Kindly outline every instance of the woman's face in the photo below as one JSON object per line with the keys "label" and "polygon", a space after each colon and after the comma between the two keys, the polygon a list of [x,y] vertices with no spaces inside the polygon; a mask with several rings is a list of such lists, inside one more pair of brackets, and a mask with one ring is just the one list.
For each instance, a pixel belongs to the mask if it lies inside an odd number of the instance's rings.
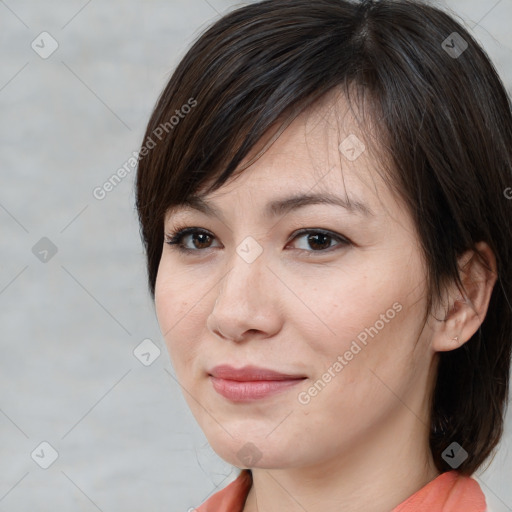
{"label": "woman's face", "polygon": [[[429,433],[427,389],[432,383],[431,328],[422,322],[426,305],[426,272],[413,222],[377,174],[379,164],[360,143],[363,138],[341,97],[330,111],[327,104],[297,118],[257,162],[205,200],[219,215],[181,207],[166,218],[165,235],[171,235],[175,228],[192,227],[208,232],[184,235],[181,242],[190,251],[181,253],[175,245],[164,244],[156,284],[155,300],[158,320],[187,403],[215,452],[237,467],[277,468],[352,463],[372,446],[386,458],[394,454],[381,449],[416,437],[425,443]],[[237,369],[250,365],[296,377],[275,383],[239,383],[210,376],[217,365],[229,365]],[[312,194],[334,198],[350,207],[309,201],[283,202],[291,197]],[[272,387],[274,393],[262,393],[262,386]],[[248,382],[256,376],[239,377]]]}

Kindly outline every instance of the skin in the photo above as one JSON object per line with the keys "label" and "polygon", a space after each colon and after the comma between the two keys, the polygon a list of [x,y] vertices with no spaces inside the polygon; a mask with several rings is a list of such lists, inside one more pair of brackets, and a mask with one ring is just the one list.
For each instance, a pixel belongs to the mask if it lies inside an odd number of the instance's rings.
{"label": "skin", "polygon": [[[438,306],[424,326],[422,321],[427,303],[426,268],[413,220],[378,175],[379,163],[368,149],[352,162],[337,147],[350,133],[365,141],[343,97],[329,97],[298,117],[254,164],[207,198],[222,211],[224,220],[190,209],[179,209],[166,218],[165,233],[170,234],[177,225],[202,228],[213,235],[212,239],[186,236],[182,242],[196,253],[182,254],[175,247],[165,243],[156,281],[155,303],[158,320],[187,403],[214,450],[231,465],[253,469],[253,482],[243,512],[318,511],[387,512],[439,475],[429,449],[429,398],[434,382],[438,351],[453,350],[467,341],[483,321],[496,277],[467,252],[460,260],[467,268],[463,276],[468,294],[463,298],[455,286],[447,290],[447,303]],[[215,392],[207,371],[222,362],[238,367],[249,364],[308,377],[282,393],[251,402],[234,403]],[[289,196],[293,192],[329,192],[359,200],[374,212],[368,217],[331,205],[310,205],[269,220],[262,213],[268,201]],[[402,307],[364,346],[337,373],[332,366],[366,328],[374,326],[396,302]],[[348,238],[352,243],[343,245],[336,238],[308,241],[308,235],[293,236],[301,228],[320,228]],[[249,264],[235,250],[248,235],[254,238],[264,251]],[[307,404],[299,402],[298,393],[306,393],[331,367],[331,380]],[[495,269],[494,255],[482,242],[479,246]],[[243,448],[252,455],[252,462],[242,461],[237,453]]]}

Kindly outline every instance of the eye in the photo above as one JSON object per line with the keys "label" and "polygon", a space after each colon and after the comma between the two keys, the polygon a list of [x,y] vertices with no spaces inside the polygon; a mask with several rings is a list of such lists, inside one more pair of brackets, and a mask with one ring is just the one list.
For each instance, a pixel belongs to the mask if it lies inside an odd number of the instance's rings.
{"label": "eye", "polygon": [[[178,228],[170,234],[166,235],[165,240],[166,243],[172,246],[176,246],[177,249],[184,252],[197,252],[203,249],[208,249],[207,244],[215,237],[208,232],[202,229],[193,227],[188,227],[184,228]],[[194,248],[187,247],[183,239],[191,237]]]}
{"label": "eye", "polygon": [[[321,229],[307,229],[296,232],[291,240],[300,239],[304,240],[302,247],[298,248],[310,252],[331,252],[332,247],[339,248],[336,246],[345,246],[350,244],[350,241],[345,237],[339,234]],[[313,251],[308,251],[308,247],[313,248]],[[332,245],[332,243],[337,241],[339,243]]]}
{"label": "eye", "polygon": [[[339,246],[346,246],[352,244],[347,238],[339,234],[321,229],[313,229],[309,228],[295,233],[290,239],[292,241],[296,239],[305,239],[300,248],[298,249],[308,253],[326,253]],[[186,253],[199,252],[212,248],[211,243],[215,239],[214,235],[203,229],[195,227],[186,227],[182,228],[178,228],[171,233],[166,235],[165,242],[171,246],[175,246],[178,250]],[[187,238],[193,246],[187,245]],[[337,241],[337,244],[332,245],[332,241]],[[314,249],[309,251],[307,247]]]}

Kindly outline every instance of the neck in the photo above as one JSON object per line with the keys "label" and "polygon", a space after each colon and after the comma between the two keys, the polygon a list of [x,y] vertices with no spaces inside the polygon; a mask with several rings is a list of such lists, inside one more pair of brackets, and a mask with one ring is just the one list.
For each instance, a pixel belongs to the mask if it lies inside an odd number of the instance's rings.
{"label": "neck", "polygon": [[397,424],[397,418],[392,419],[385,429],[379,428],[379,436],[367,431],[364,438],[352,444],[349,450],[340,450],[335,457],[306,467],[272,469],[252,468],[253,483],[247,498],[243,512],[301,512],[308,511],[337,512],[341,510],[349,512],[389,512],[440,474],[434,464],[428,444],[428,429],[408,410]]}

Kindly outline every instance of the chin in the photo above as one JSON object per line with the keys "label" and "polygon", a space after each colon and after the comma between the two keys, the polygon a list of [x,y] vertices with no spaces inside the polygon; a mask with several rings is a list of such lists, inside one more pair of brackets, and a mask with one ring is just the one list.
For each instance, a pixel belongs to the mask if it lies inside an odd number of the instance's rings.
{"label": "chin", "polygon": [[[224,438],[223,440],[207,438],[213,450],[224,460],[228,463],[239,468],[246,469],[256,468],[267,469],[280,469],[286,467],[292,467],[298,465],[296,449],[292,449],[287,453],[281,452],[285,448],[282,443],[276,438],[273,442],[266,439],[264,434],[261,439],[252,437],[252,441],[246,436],[243,438],[232,438],[227,435],[229,441]],[[290,457],[293,453],[293,459]]]}

